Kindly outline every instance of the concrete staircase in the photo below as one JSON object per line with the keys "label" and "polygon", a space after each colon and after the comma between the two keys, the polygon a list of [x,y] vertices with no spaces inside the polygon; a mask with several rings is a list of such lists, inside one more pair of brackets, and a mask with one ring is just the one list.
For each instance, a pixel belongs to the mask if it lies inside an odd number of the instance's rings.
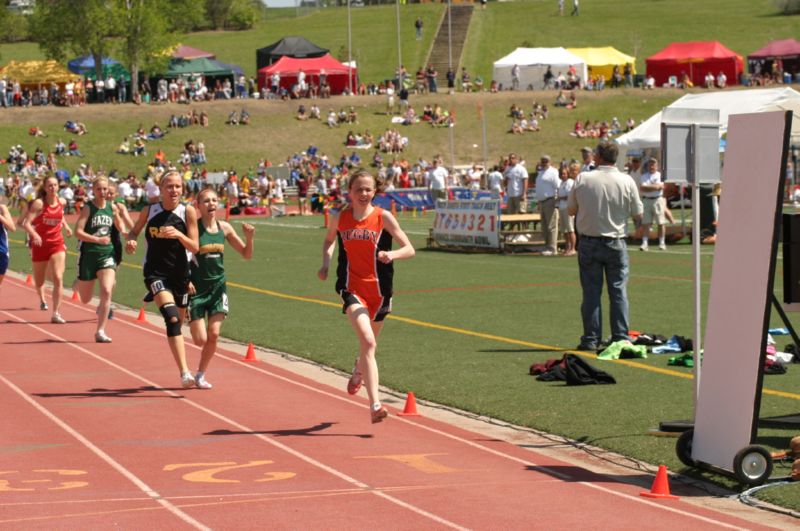
{"label": "concrete staircase", "polygon": [[426,64],[432,64],[439,74],[438,81],[439,88],[446,87],[446,75],[449,65],[448,36],[448,15],[453,16],[450,24],[452,52],[452,66],[459,80],[459,65],[473,10],[473,5],[451,5],[450,11],[446,10],[439,28]]}

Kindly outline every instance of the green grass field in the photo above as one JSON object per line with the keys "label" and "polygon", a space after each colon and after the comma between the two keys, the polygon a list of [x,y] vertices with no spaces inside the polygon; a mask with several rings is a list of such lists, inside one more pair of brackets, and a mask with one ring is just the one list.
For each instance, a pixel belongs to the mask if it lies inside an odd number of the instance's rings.
{"label": "green grass field", "polygon": [[[395,312],[387,322],[379,351],[382,383],[400,392],[414,391],[417,397],[572,438],[681,471],[672,439],[649,435],[659,421],[691,417],[691,371],[666,367],[666,355],[635,362],[592,362],[616,376],[618,385],[577,388],[537,382],[527,374],[530,364],[558,356],[577,344],[580,331],[578,269],[574,259],[437,252],[422,250],[432,217],[400,219],[419,251],[414,260],[397,265]],[[637,57],[642,70],[643,58],[675,40],[719,40],[743,55],[772,39],[797,35],[799,17],[777,17],[771,1],[610,0],[582,3],[581,18],[556,17],[554,0],[492,4],[474,17],[464,63],[489,79],[492,61],[526,42],[535,46],[611,44]],[[339,307],[332,283],[316,280],[323,234],[321,218],[258,219],[256,256],[248,264],[228,254],[233,313],[223,330],[226,335],[299,355],[344,370],[351,369],[357,343]],[[577,110],[553,109],[540,134],[508,135],[508,107],[515,102],[528,108],[533,99],[551,105],[554,93],[412,96],[414,107],[437,102],[455,111],[458,125],[451,129],[434,129],[422,124],[402,129],[410,138],[407,159],[443,154],[446,162],[460,164],[483,160],[484,144],[477,106],[482,104],[487,124],[486,151],[490,162],[513,149],[531,161],[546,151],[556,160],[575,157],[586,142],[567,135],[576,120],[645,119],[684,93],[676,90],[620,90],[581,95]],[[148,146],[151,154],[160,147],[173,159],[187,139],[206,142],[210,170],[233,167],[244,172],[264,156],[276,163],[313,143],[335,159],[343,152],[346,129],[330,130],[319,123],[294,120],[295,103],[246,102],[254,125],[234,128],[222,125],[229,111],[243,107],[240,101],[195,105],[211,114],[211,127],[178,129]],[[146,161],[113,153],[121,139],[142,123],[147,129],[154,121],[164,126],[171,113],[186,112],[184,105],[136,107],[94,106],[77,109],[19,109],[0,112],[0,150],[19,143],[32,152],[35,147],[51,148],[67,118],[85,122],[91,134],[77,138],[85,159],[61,159],[58,164],[73,171],[79,163],[142,175]],[[632,253],[631,320],[634,329],[665,334],[692,335],[691,248],[684,242],[663,253]],[[294,18],[291,11],[278,12],[251,32],[212,32],[187,36],[184,43],[216,52],[221,60],[240,64],[253,74],[255,49],[286,35],[302,34],[335,52],[346,42],[345,9],[331,9]],[[397,61],[394,7],[353,9],[354,51],[365,79],[378,80],[392,75]],[[426,55],[442,5],[402,6],[403,57],[410,69]],[[796,413],[800,372],[792,365],[787,375],[766,377],[762,417]],[[322,109],[356,105],[361,120],[353,129],[378,134],[390,125],[381,97],[326,100]],[[143,291],[138,257],[128,257],[121,271],[115,299],[136,309]],[[2,61],[42,57],[34,44],[0,45]],[[785,447],[793,430],[761,429],[758,442],[772,449]],[[793,486],[766,495],[783,506],[800,509],[800,488]],[[20,272],[31,268],[24,248],[14,243],[11,268]],[[426,21],[426,35],[421,43],[414,42],[412,22],[419,13]],[[704,248],[703,271],[707,290],[713,249]],[[26,131],[35,124],[50,135],[45,139],[31,139]],[[735,488],[729,480],[710,473],[686,471]],[[67,279],[75,275],[74,255],[68,261]],[[788,468],[777,468],[774,477],[788,475]]]}

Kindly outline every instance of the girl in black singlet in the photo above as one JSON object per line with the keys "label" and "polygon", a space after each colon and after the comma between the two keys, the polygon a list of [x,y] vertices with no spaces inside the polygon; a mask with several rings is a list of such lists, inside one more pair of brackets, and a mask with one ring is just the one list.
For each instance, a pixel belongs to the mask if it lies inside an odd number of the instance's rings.
{"label": "girl in black singlet", "polygon": [[160,184],[161,200],[144,208],[127,237],[126,250],[130,255],[136,251],[138,234],[144,229],[147,246],[144,268],[144,278],[148,293],[148,299],[152,297],[164,318],[170,349],[181,373],[181,383],[184,388],[195,387],[195,381],[186,363],[185,346],[181,330],[188,304],[189,265],[188,253],[198,253],[199,246],[196,210],[192,206],[182,203],[183,181],[181,174],[176,171],[169,171],[162,178]]}

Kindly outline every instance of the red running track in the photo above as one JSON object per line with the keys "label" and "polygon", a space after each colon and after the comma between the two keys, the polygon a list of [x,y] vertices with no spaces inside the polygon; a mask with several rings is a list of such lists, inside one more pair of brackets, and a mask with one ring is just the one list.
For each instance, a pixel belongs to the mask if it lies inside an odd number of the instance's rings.
{"label": "red running track", "polygon": [[[50,324],[50,312],[39,311],[34,290],[7,276],[0,298],[0,397],[4,423],[0,435],[0,529],[87,529],[117,527],[132,529],[230,528],[323,529],[528,529],[532,528],[631,529],[767,528],[729,514],[679,501],[650,500],[639,496],[642,487],[625,484],[549,456],[424,417],[391,416],[382,424],[372,425],[364,399],[272,365],[243,363],[239,354],[221,351],[212,364],[208,379],[216,385],[212,391],[179,389],[177,372],[160,328],[122,315],[108,324],[113,344],[94,343],[94,308],[65,300],[62,309],[67,325]],[[198,349],[189,347],[190,366],[197,364]]]}

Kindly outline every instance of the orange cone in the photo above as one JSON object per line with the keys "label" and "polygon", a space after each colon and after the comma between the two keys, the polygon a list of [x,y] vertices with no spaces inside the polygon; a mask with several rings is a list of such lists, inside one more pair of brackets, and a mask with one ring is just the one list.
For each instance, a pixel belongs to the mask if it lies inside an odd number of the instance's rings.
{"label": "orange cone", "polygon": [[139,313],[137,317],[137,322],[147,322],[146,316],[145,315],[145,311],[144,307],[140,307]]}
{"label": "orange cone", "polygon": [[255,355],[254,349],[254,345],[251,341],[248,345],[248,347],[246,355],[243,361],[248,362],[258,362],[258,360]]}
{"label": "orange cone", "polygon": [[413,392],[408,392],[407,398],[403,412],[397,414],[403,416],[421,416],[417,410],[415,396]]}
{"label": "orange cone", "polygon": [[670,489],[668,480],[667,469],[666,465],[659,465],[659,468],[650,491],[648,492],[640,492],[640,495],[649,498],[665,499],[676,500],[680,498],[670,494]]}
{"label": "orange cone", "polygon": [[31,286],[29,285],[33,285],[33,281],[32,276],[31,274],[28,274],[26,278],[25,284]]}
{"label": "orange cone", "polygon": [[80,301],[79,296],[76,290],[73,290],[71,300],[74,301]]}

